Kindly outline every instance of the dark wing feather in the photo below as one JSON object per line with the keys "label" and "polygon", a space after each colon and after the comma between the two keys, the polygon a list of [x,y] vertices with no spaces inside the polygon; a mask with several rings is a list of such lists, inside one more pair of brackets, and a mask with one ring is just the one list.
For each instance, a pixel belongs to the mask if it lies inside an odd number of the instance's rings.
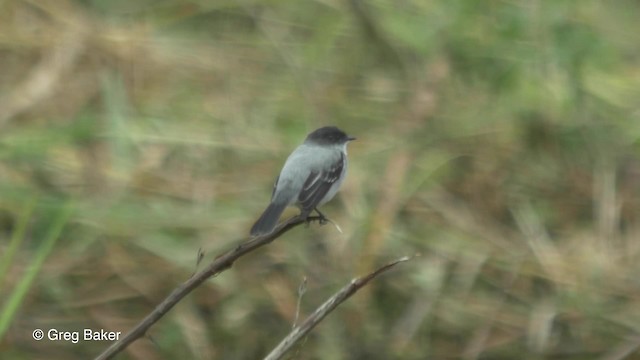
{"label": "dark wing feather", "polygon": [[323,171],[312,171],[307,178],[299,195],[298,200],[302,209],[303,213],[312,211],[317,206],[327,193],[335,182],[339,179],[344,167],[344,154],[341,154],[340,159],[328,169]]}

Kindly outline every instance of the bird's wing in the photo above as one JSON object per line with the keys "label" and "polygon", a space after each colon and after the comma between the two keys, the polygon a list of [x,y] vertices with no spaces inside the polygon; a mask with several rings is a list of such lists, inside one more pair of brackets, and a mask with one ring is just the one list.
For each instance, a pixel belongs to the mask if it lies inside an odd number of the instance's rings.
{"label": "bird's wing", "polygon": [[271,197],[272,201],[275,195],[278,183],[278,181],[280,177],[281,176],[278,176],[275,181],[273,187],[272,194],[272,199]]}
{"label": "bird's wing", "polygon": [[334,164],[328,168],[317,171],[311,171],[304,184],[299,194],[298,201],[300,203],[303,212],[307,212],[313,210],[324,197],[336,181],[338,181],[343,170],[345,162],[345,156],[341,152],[340,156]]}

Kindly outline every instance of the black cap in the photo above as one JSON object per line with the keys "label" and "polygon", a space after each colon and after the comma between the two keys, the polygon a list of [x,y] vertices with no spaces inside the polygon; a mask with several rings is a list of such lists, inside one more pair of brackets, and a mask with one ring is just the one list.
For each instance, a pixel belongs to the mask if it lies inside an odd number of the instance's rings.
{"label": "black cap", "polygon": [[338,128],[334,126],[327,126],[318,129],[310,133],[307,137],[305,141],[313,142],[313,143],[330,145],[337,144],[342,144],[356,139],[357,138],[348,135],[344,132]]}

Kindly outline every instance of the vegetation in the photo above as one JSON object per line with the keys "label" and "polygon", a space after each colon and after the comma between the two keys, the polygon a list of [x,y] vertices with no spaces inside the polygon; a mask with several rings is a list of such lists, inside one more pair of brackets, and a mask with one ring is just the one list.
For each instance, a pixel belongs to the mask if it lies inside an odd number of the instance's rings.
{"label": "vegetation", "polygon": [[[272,244],[240,260],[235,267],[196,290],[151,329],[150,336],[131,345],[121,359],[256,359],[266,355],[291,328],[299,300],[302,319],[351,279],[396,258],[420,253],[419,257],[377,280],[327,317],[295,351],[296,359],[623,359],[638,356],[640,345],[640,186],[640,46],[640,3],[630,0],[492,0],[204,1],[0,0],[0,350],[9,359],[87,359],[107,348],[108,341],[34,341],[33,329],[127,331],[196,269],[198,249],[203,248],[206,262],[247,236],[249,228],[268,202],[272,182],[289,152],[314,128],[333,123],[359,139],[349,147],[350,173],[339,195],[323,209],[344,233],[329,225],[296,228]],[[298,300],[298,288],[306,277],[306,292]]]}

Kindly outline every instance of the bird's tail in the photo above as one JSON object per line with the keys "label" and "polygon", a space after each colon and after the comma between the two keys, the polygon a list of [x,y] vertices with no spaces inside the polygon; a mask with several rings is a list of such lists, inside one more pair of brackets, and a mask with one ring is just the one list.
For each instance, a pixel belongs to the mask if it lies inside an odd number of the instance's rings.
{"label": "bird's tail", "polygon": [[263,213],[253,226],[250,231],[251,236],[257,236],[271,233],[275,227],[280,216],[288,204],[284,203],[282,204],[274,203],[270,203]]}

